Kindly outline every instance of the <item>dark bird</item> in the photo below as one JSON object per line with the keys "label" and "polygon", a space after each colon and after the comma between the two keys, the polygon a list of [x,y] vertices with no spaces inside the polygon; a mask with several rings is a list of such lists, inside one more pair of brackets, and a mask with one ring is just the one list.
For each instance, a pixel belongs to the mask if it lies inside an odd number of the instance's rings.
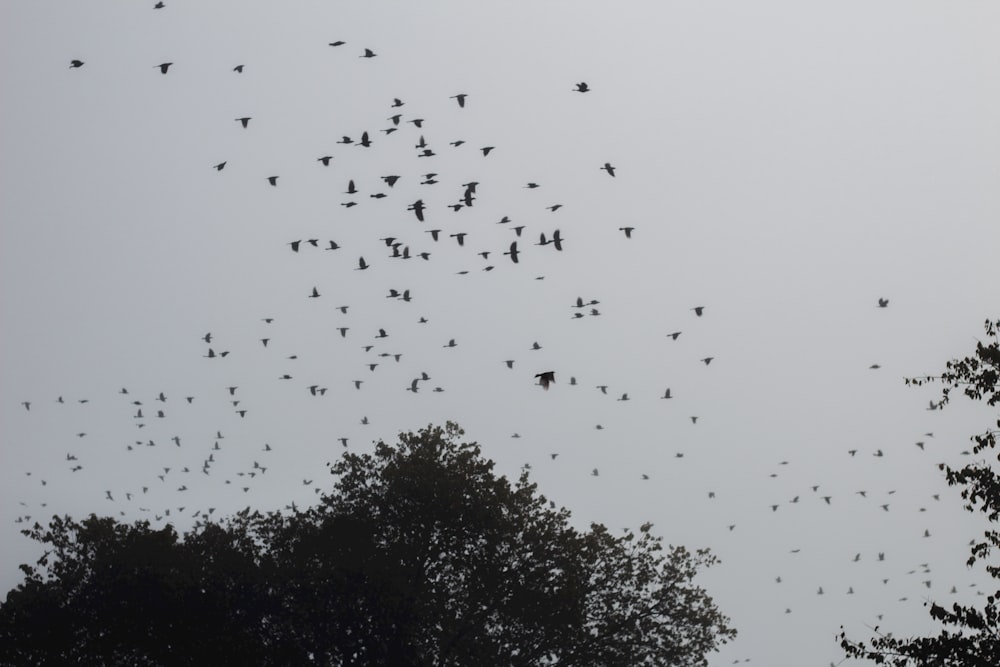
{"label": "dark bird", "polygon": [[393,103],[391,106],[394,108],[400,107],[404,105],[404,102],[398,98],[394,98]]}
{"label": "dark bird", "polygon": [[249,121],[253,118],[251,117],[239,117],[241,118],[236,118],[235,120],[241,123],[243,127],[243,128],[247,128]]}
{"label": "dark bird", "polygon": [[496,148],[493,146],[487,146],[480,149],[483,154],[484,157],[489,155],[490,152]]}
{"label": "dark bird", "polygon": [[271,176],[267,179],[271,186],[276,186],[278,178],[280,177],[277,176]]}
{"label": "dark bird", "polygon": [[611,177],[615,177],[615,167],[608,162],[606,162],[600,169],[606,170]]}
{"label": "dark bird", "polygon": [[555,371],[547,371],[535,375],[536,378],[538,378],[538,383],[543,389],[548,390],[551,383],[555,383]]}
{"label": "dark bird", "polygon": [[464,246],[464,239],[467,234],[466,232],[459,232],[461,233],[450,234],[449,236],[457,240],[459,246]]}
{"label": "dark bird", "polygon": [[439,238],[440,229],[433,229],[431,230],[425,230],[426,233],[430,233],[432,236],[432,240],[436,242]]}
{"label": "dark bird", "polygon": [[75,59],[73,61],[72,59],[69,68],[79,68],[83,66],[84,65],[84,61],[83,61]]}
{"label": "dark bird", "polygon": [[345,135],[338,141],[335,143],[342,144],[351,144],[353,143],[353,139],[349,138],[351,137]]}
{"label": "dark bird", "polygon": [[390,175],[388,176],[382,176],[381,178],[390,188],[394,186],[397,181],[399,180],[400,176],[396,175]]}
{"label": "dark bird", "polygon": [[456,340],[454,339],[450,339],[448,343],[444,345],[443,346],[443,347],[448,348],[453,348],[457,346]]}
{"label": "dark bird", "polygon": [[322,162],[323,166],[329,166],[332,156],[327,155],[316,159],[321,162]]}
{"label": "dark bird", "polygon": [[557,251],[562,251],[562,238],[559,229],[556,229],[553,234],[551,242]]}
{"label": "dark bird", "polygon": [[343,46],[346,42],[339,40],[337,40],[337,41],[329,43],[329,46],[334,47]]}
{"label": "dark bird", "polygon": [[309,298],[318,298],[320,295],[316,287],[313,287],[312,290],[311,295],[310,293]]}
{"label": "dark bird", "polygon": [[519,262],[518,258],[519,252],[517,248],[517,242],[515,241],[510,244],[510,250],[502,254],[509,256],[514,264]]}
{"label": "dark bird", "polygon": [[344,194],[355,194],[358,192],[356,188],[354,180],[349,180],[348,188]]}
{"label": "dark bird", "polygon": [[889,300],[884,298],[879,298],[878,301],[878,307],[881,308],[885,308],[889,305]]}
{"label": "dark bird", "polygon": [[666,388],[664,395],[660,398],[665,399],[671,399],[672,397],[670,388]]}
{"label": "dark bird", "polygon": [[586,82],[580,82],[576,84],[574,91],[583,93],[588,92],[591,90],[589,86]]}
{"label": "dark bird", "polygon": [[464,108],[467,94],[458,94],[451,97],[451,99],[456,99],[458,103],[459,107]]}
{"label": "dark bird", "polygon": [[625,235],[625,237],[630,239],[632,236],[632,232],[634,231],[634,227],[628,227],[621,227],[620,226],[619,231],[623,231]]}
{"label": "dark bird", "polygon": [[371,146],[371,142],[367,131],[363,131],[361,139],[357,144],[361,146],[366,148]]}
{"label": "dark bird", "polygon": [[669,337],[676,341],[681,333],[683,332],[678,331],[666,335]]}
{"label": "dark bird", "polygon": [[222,171],[228,162],[224,161],[213,166],[213,168],[217,170],[218,171]]}
{"label": "dark bird", "polygon": [[155,68],[159,68],[162,74],[166,74],[169,68],[173,63],[171,62],[165,62],[153,67]]}
{"label": "dark bird", "polygon": [[[416,118],[414,119],[413,119],[406,121],[413,124],[418,128],[422,128],[422,124],[425,120],[421,118]],[[424,147],[422,146],[417,146],[420,147]]]}
{"label": "dark bird", "polygon": [[241,65],[238,65],[233,68],[233,72],[240,73],[242,73],[244,69],[244,65],[240,64]]}
{"label": "dark bird", "polygon": [[406,209],[414,212],[417,219],[422,222],[424,221],[424,213],[425,208],[424,204],[420,198],[412,204]]}
{"label": "dark bird", "polygon": [[371,58],[376,56],[377,54],[374,53],[371,49],[367,48],[365,48],[364,53],[359,57],[366,58]]}
{"label": "dark bird", "polygon": [[368,268],[369,268],[369,266],[366,262],[362,255],[360,258],[359,256],[359,266],[354,270],[364,270]]}
{"label": "dark bird", "polygon": [[715,357],[706,357],[701,359],[702,362],[707,366],[709,365],[714,358]]}
{"label": "dark bird", "polygon": [[159,1],[154,4],[154,9],[161,9],[165,7],[165,6],[164,2],[160,1]]}

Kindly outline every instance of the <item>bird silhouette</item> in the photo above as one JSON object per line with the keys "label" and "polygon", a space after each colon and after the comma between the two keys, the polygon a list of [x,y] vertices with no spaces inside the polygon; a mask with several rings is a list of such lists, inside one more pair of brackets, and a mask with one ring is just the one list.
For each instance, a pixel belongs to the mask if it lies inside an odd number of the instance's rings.
{"label": "bird silhouette", "polygon": [[538,383],[543,389],[548,390],[550,384],[555,383],[555,371],[547,371],[535,375],[536,378],[538,378]]}
{"label": "bird silhouette", "polygon": [[247,128],[249,121],[253,118],[251,117],[242,117],[234,119],[236,120],[236,121],[241,123],[243,128]]}
{"label": "bird silhouette", "polygon": [[364,270],[368,269],[370,265],[367,264],[363,256],[359,257],[358,266],[354,270]]}
{"label": "bird silhouette", "polygon": [[466,99],[468,94],[461,93],[456,95],[451,96],[451,99],[456,99],[457,103],[458,103],[459,107],[464,108]]}
{"label": "bird silhouette", "polygon": [[365,47],[364,52],[361,56],[358,57],[367,58],[372,58],[378,55],[371,50],[372,49],[366,48]]}
{"label": "bird silhouette", "polygon": [[225,167],[227,163],[228,162],[224,161],[213,165],[213,168],[217,170],[218,171],[222,171]]}
{"label": "bird silhouette", "polygon": [[70,61],[69,69],[70,68],[79,68],[83,66],[85,64],[84,61],[78,60],[79,59],[75,59]]}
{"label": "bird silhouette", "polygon": [[276,186],[278,178],[280,177],[277,176],[271,176],[267,179],[271,186]]}
{"label": "bird silhouette", "polygon": [[168,70],[173,64],[172,62],[165,62],[153,67],[161,70],[161,74],[166,74]]}
{"label": "bird silhouette", "polygon": [[889,304],[889,300],[884,298],[879,298],[878,301],[878,307],[881,308],[887,308],[888,304]]}
{"label": "bird silhouette", "polygon": [[701,317],[705,308],[704,306],[697,306],[699,307],[690,308],[695,312],[696,316]]}
{"label": "bird silhouette", "polygon": [[583,93],[590,92],[590,86],[585,82],[580,82],[575,85],[574,91]]}
{"label": "bird silhouette", "polygon": [[233,68],[233,72],[239,73],[243,73],[244,68],[244,64],[239,64],[241,65],[238,65]]}
{"label": "bird silhouette", "polygon": [[599,169],[605,170],[611,177],[615,177],[615,167],[608,162],[607,162]]}

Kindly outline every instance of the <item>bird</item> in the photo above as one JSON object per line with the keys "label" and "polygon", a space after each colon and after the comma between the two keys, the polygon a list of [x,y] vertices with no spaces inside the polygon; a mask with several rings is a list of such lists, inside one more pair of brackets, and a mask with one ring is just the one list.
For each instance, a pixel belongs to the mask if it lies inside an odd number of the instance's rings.
{"label": "bird", "polygon": [[368,148],[372,145],[367,131],[364,131],[360,140],[357,145]]}
{"label": "bird", "polygon": [[488,154],[496,148],[493,146],[487,146],[480,148],[480,150],[484,157],[490,155]]}
{"label": "bird", "polygon": [[517,248],[517,242],[515,241],[510,244],[509,251],[502,253],[505,255],[509,256],[512,262],[516,264],[519,260],[518,261],[519,252]]}
{"label": "bird", "polygon": [[555,383],[555,371],[546,371],[535,375],[536,378],[538,378],[538,383],[543,389],[548,390],[551,383]]}
{"label": "bird", "polygon": [[174,64],[171,62],[166,62],[158,65],[154,66],[154,68],[159,68],[162,74],[166,74],[170,66]]}
{"label": "bird", "polygon": [[457,103],[458,103],[459,107],[464,108],[465,104],[465,99],[467,98],[467,94],[462,93],[451,96],[451,99],[456,99]]}
{"label": "bird", "polygon": [[224,161],[213,165],[213,168],[217,170],[218,171],[222,171],[225,167],[227,163],[228,162]]}
{"label": "bird", "polygon": [[705,308],[704,306],[700,306],[696,307],[690,308],[695,312],[696,316],[701,317]]}
{"label": "bird", "polygon": [[242,117],[234,119],[236,120],[236,121],[241,123],[243,128],[247,128],[249,121],[253,118],[251,117]]}
{"label": "bird", "polygon": [[338,40],[333,42],[329,43],[329,46],[334,47],[343,46],[346,42],[345,42],[341,40]]}
{"label": "bird", "polygon": [[667,334],[667,337],[671,338],[671,339],[676,341],[681,334],[683,332],[677,331]]}
{"label": "bird", "polygon": [[590,92],[590,86],[585,82],[580,82],[575,85],[574,91],[583,93]]}
{"label": "bird", "polygon": [[361,56],[358,57],[367,58],[372,58],[378,55],[371,50],[372,49],[366,48],[365,47],[364,52]]}
{"label": "bird", "polygon": [[670,388],[666,388],[664,395],[660,398],[665,399],[671,399],[672,397]]}
{"label": "bird", "polygon": [[267,179],[271,186],[276,186],[278,178],[280,177],[277,176],[271,176]]}
{"label": "bird", "polygon": [[715,357],[706,357],[699,360],[702,361],[707,366],[709,365],[714,358]]}
{"label": "bird", "polygon": [[362,255],[359,259],[358,266],[355,270],[364,270],[368,268],[369,268],[369,266],[366,262],[363,256]]}
{"label": "bird", "polygon": [[605,170],[611,177],[615,177],[615,167],[608,162],[607,162],[599,169]]}
{"label": "bird", "polygon": [[620,227],[618,230],[624,232],[625,237],[629,239],[632,237],[632,233],[635,228],[630,226]]}
{"label": "bird", "polygon": [[418,221],[423,222],[424,220],[424,214],[425,206],[422,200],[420,198],[406,208],[409,211],[413,211]]}
{"label": "bird", "polygon": [[324,166],[329,166],[332,156],[328,155],[317,158],[317,161],[321,162]]}
{"label": "bird", "polygon": [[316,287],[314,286],[310,295],[309,294],[309,298],[318,298],[320,295]]}
{"label": "bird", "polygon": [[885,298],[879,298],[878,301],[878,307],[881,308],[887,308],[888,304],[889,304],[889,300]]}
{"label": "bird", "polygon": [[243,73],[244,67],[243,63],[239,65],[235,66],[232,71],[238,73]]}
{"label": "bird", "polygon": [[70,68],[78,68],[82,67],[85,63],[83,61],[76,59],[74,59],[70,61],[69,69]]}

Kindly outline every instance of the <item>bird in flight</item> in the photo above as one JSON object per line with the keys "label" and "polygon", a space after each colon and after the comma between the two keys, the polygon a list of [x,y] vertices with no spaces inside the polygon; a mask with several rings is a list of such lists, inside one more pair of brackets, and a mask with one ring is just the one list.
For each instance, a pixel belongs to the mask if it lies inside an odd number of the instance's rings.
{"label": "bird in flight", "polygon": [[885,308],[889,305],[889,300],[884,298],[879,298],[878,301],[878,307],[881,308]]}
{"label": "bird in flight", "polygon": [[69,68],[79,68],[83,66],[85,62],[77,59],[73,59],[75,60],[71,60]]}
{"label": "bird in flight", "polygon": [[159,68],[162,74],[166,74],[170,66],[174,64],[171,62],[166,62],[158,65],[154,66],[154,68]]}
{"label": "bird in flight", "polygon": [[369,268],[369,266],[366,262],[363,256],[359,257],[359,266],[354,270],[364,270],[368,268]]}
{"label": "bird in flight", "polygon": [[341,40],[337,40],[337,41],[329,43],[329,46],[334,47],[343,46],[346,42],[345,42]]}
{"label": "bird in flight", "polygon": [[625,237],[629,239],[632,237],[632,233],[635,227],[627,226],[625,227],[620,227],[618,230],[624,232]]}
{"label": "bird in flight", "polygon": [[555,371],[547,371],[535,375],[536,378],[538,378],[538,383],[543,389],[548,390],[551,383],[555,383]]}
{"label": "bird in flight", "polygon": [[704,306],[700,306],[696,307],[690,308],[695,312],[696,316],[701,317],[705,308]]}
{"label": "bird in flight", "polygon": [[243,128],[247,128],[249,121],[253,118],[251,117],[239,117],[241,118],[236,118],[235,120],[241,123],[243,127]]}
{"label": "bird in flight", "polygon": [[378,55],[374,53],[371,49],[367,48],[365,48],[363,53],[364,54],[359,57],[366,58],[372,58]]}
{"label": "bird in flight", "polygon": [[465,104],[465,99],[467,98],[467,94],[462,93],[450,97],[457,100],[459,107],[464,108]]}
{"label": "bird in flight", "polygon": [[519,252],[517,248],[517,242],[515,241],[511,243],[509,251],[502,253],[505,255],[509,256],[514,264],[518,263],[518,258]]}
{"label": "bird in flight", "polygon": [[267,179],[271,186],[276,186],[278,178],[280,177],[277,176],[271,176]]}
{"label": "bird in flight", "polygon": [[327,155],[316,159],[320,162],[325,166],[329,166],[332,156]]}
{"label": "bird in flight", "polygon": [[244,67],[245,66],[241,64],[239,65],[238,65],[233,68],[233,72],[239,73],[243,73]]}
{"label": "bird in flight", "polygon": [[599,169],[605,170],[611,177],[615,177],[615,167],[608,162],[607,162]]}
{"label": "bird in flight", "polygon": [[219,163],[215,165],[212,167],[218,171],[222,171],[228,162],[224,161]]}
{"label": "bird in flight", "polygon": [[574,91],[584,93],[588,92],[591,90],[589,86],[586,82],[580,82],[575,85]]}

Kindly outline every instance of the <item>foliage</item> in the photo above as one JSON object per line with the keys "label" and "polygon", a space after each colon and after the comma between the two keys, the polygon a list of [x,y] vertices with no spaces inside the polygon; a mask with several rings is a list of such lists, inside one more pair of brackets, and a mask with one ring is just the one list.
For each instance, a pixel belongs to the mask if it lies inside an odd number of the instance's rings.
{"label": "foliage", "polygon": [[0,665],[200,665],[204,664],[437,665],[706,665],[705,656],[736,635],[705,591],[691,582],[699,570],[716,562],[711,553],[664,546],[647,525],[616,538],[599,524],[582,533],[570,527],[568,510],[553,510],[524,473],[514,484],[496,475],[477,444],[458,442],[463,432],[452,423],[401,435],[397,446],[378,443],[373,454],[348,454],[331,466],[333,489],[312,508],[284,513],[241,512],[219,523],[205,523],[181,539],[170,526],[156,530],[144,522],[127,525],[93,516],[81,521],[58,517],[24,532],[50,549],[35,567],[22,566],[26,578],[0,608]]}
{"label": "foliage", "polygon": [[[995,667],[1000,664],[1000,591],[987,597],[983,608],[955,604],[949,609],[936,604],[930,604],[929,615],[943,626],[938,635],[903,639],[881,633],[866,643],[848,639],[843,631],[840,635],[841,645],[848,656],[897,667],[916,665]],[[931,409],[944,408],[958,391],[973,401],[985,401],[990,408],[1000,404],[1000,320],[984,323],[989,343],[978,342],[974,356],[948,361],[943,375],[906,379],[907,385],[920,386],[929,382],[939,382],[943,385],[941,402],[931,404]],[[1000,430],[1000,417],[993,428],[972,437],[974,454],[987,453],[987,459],[956,468],[940,463],[949,485],[962,487],[961,495],[969,512],[983,512],[990,524],[995,524],[1000,516],[1000,477],[989,459],[1000,461],[1000,454],[996,454],[996,437]],[[984,540],[973,544],[967,563],[970,567],[991,554],[992,549],[1000,546],[1000,531],[992,528],[984,532]],[[1000,579],[1000,566],[988,563],[985,570],[996,579]]]}

